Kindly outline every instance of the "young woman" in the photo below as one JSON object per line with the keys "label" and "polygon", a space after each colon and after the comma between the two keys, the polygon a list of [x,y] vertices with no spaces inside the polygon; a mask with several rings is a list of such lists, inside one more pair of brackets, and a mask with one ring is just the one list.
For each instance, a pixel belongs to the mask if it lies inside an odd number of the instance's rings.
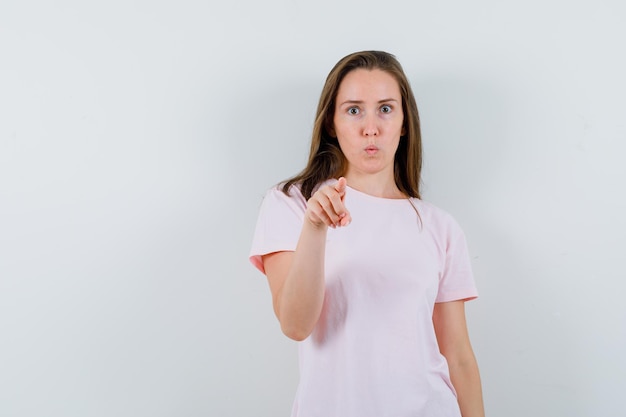
{"label": "young woman", "polygon": [[467,333],[464,302],[477,296],[463,231],[449,214],[420,199],[421,139],[417,106],[407,78],[395,56],[379,51],[365,51],[346,56],[332,69],[326,81],[317,110],[308,164],[299,175],[268,191],[261,208],[250,257],[252,263],[268,277],[275,313],[286,336],[299,341],[300,382],[293,409],[292,417],[484,417],[479,371]]}

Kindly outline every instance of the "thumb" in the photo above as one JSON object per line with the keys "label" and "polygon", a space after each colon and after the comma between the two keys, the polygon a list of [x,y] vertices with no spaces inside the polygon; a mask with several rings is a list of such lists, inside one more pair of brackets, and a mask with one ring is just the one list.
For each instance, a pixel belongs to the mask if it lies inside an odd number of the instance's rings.
{"label": "thumb", "polygon": [[337,182],[336,182],[334,187],[336,191],[342,195],[344,194],[346,189],[347,181],[344,177],[340,177]]}

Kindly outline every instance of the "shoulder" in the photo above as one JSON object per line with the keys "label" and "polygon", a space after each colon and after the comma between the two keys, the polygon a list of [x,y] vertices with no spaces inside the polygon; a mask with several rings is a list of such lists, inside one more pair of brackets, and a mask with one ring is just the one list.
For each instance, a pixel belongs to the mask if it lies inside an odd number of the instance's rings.
{"label": "shoulder", "polygon": [[436,222],[445,222],[443,223],[451,222],[455,222],[454,218],[450,213],[443,209],[430,202],[420,199],[415,198],[411,198],[411,200],[416,206],[420,212],[420,215],[431,221]]}
{"label": "shoulder", "polygon": [[262,207],[267,210],[268,209],[283,207],[290,207],[299,211],[306,208],[306,200],[303,195],[298,184],[291,185],[285,194],[284,190],[284,183],[280,183],[267,190],[263,199]]}
{"label": "shoulder", "polygon": [[454,236],[463,233],[461,227],[455,218],[447,211],[437,206],[430,202],[419,199],[413,198],[411,200],[417,208],[421,218],[424,228],[438,234],[443,234],[449,236]]}
{"label": "shoulder", "polygon": [[[293,183],[288,189],[286,194],[284,190],[286,182],[282,182],[270,188],[267,192],[265,197],[271,196],[289,199],[306,203],[306,199],[303,195],[301,189],[301,183]],[[313,194],[318,190],[323,187],[327,185],[331,185],[337,182],[337,179],[330,179],[320,182],[313,188],[312,193]]]}

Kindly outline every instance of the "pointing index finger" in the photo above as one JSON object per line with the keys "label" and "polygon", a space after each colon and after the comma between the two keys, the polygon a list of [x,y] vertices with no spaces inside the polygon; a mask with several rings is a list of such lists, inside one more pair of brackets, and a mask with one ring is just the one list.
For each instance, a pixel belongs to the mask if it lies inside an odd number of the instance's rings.
{"label": "pointing index finger", "polygon": [[334,187],[337,192],[343,197],[343,195],[344,195],[347,183],[346,179],[344,177],[340,177],[337,182],[336,182]]}

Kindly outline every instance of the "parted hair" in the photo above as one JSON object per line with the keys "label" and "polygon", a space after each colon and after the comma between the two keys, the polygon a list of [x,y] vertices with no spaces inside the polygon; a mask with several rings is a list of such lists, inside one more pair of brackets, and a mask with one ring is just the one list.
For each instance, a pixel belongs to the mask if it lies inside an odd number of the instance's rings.
{"label": "parted hair", "polygon": [[403,134],[395,155],[394,168],[395,182],[400,191],[410,197],[420,198],[421,169],[422,165],[422,148],[419,116],[415,98],[407,78],[400,64],[394,55],[381,51],[363,51],[350,54],[340,60],[330,72],[325,82],[318,105],[313,130],[308,163],[300,173],[283,183],[282,190],[288,196],[291,185],[298,184],[304,197],[308,200],[311,196],[317,185],[327,180],[345,175],[347,168],[347,161],[339,145],[337,138],[332,135],[336,98],[341,82],[347,74],[356,69],[381,70],[393,76],[398,83],[401,94],[404,119],[403,124]]}

